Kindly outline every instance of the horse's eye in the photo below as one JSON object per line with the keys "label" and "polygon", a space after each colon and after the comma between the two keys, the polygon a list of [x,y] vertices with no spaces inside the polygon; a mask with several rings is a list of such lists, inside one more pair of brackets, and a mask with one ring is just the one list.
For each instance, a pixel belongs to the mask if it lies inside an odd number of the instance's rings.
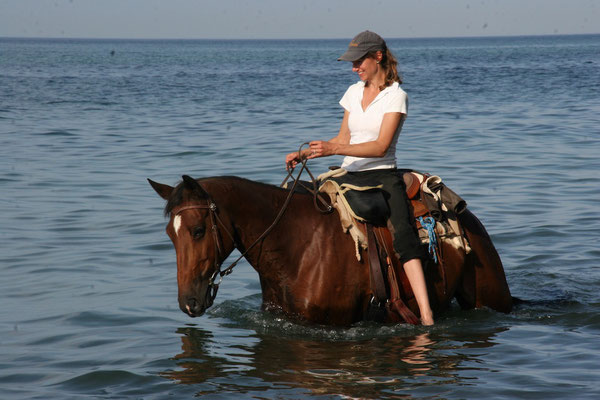
{"label": "horse's eye", "polygon": [[205,234],[206,230],[204,226],[197,226],[192,229],[192,235],[194,239],[201,239]]}

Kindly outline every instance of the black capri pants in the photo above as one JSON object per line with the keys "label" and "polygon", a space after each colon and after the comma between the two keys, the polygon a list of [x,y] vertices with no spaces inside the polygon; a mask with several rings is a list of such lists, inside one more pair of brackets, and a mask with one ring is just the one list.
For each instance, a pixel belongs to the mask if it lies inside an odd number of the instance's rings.
{"label": "black capri pants", "polygon": [[401,173],[396,169],[379,169],[377,170],[357,171],[348,173],[367,180],[376,185],[381,184],[386,199],[390,210],[390,217],[388,223],[388,227],[392,233],[393,241],[393,246],[397,256],[403,264],[404,263],[416,258],[424,260],[426,255],[423,247],[418,236],[418,233],[409,209],[408,199],[406,193],[406,187]]}

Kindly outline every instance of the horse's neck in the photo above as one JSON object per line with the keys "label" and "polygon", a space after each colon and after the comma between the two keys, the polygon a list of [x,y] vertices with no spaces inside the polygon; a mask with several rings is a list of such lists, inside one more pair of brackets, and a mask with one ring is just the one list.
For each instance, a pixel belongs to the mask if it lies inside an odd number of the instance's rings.
{"label": "horse's neck", "polygon": [[[297,261],[294,257],[295,242],[305,243],[309,240],[303,236],[312,235],[314,231],[308,232],[316,214],[310,196],[295,194],[280,220],[274,224],[286,201],[289,192],[274,186],[246,180],[233,178],[228,184],[221,187],[218,199],[214,199],[218,206],[231,222],[238,249],[261,277],[261,280],[286,275],[285,270],[294,266]],[[262,239],[261,237],[267,230],[271,230]]]}
{"label": "horse's neck", "polygon": [[214,189],[208,189],[218,206],[226,213],[234,228],[241,245],[245,248],[249,247],[275,220],[283,205],[288,193],[274,186],[234,177],[222,178],[218,185],[214,185]]}

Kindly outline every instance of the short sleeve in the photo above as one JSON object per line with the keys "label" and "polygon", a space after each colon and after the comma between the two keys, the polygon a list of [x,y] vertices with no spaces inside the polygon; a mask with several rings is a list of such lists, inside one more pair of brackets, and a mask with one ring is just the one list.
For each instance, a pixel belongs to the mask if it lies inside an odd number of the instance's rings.
{"label": "short sleeve", "polygon": [[408,98],[406,93],[402,89],[398,88],[398,90],[394,91],[390,97],[390,100],[386,106],[385,113],[392,112],[398,112],[403,114],[407,114],[408,108]]}
{"label": "short sleeve", "polygon": [[352,86],[350,86],[346,91],[345,93],[339,102],[340,105],[347,111],[351,111],[351,101],[352,93],[351,95],[352,90]]}

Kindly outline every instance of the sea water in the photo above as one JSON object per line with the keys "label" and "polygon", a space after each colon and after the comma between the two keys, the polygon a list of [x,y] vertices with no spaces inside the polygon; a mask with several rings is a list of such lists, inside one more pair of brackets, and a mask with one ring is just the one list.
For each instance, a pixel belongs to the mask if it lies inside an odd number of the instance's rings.
{"label": "sea water", "polygon": [[[488,310],[462,311],[456,306],[438,317],[435,327],[360,325],[342,329],[301,324],[261,311],[259,277],[244,261],[223,282],[214,306],[203,317],[190,319],[177,308],[175,251],[164,231],[163,202],[148,185],[146,178],[175,185],[183,174],[194,176],[236,175],[278,185],[285,175],[284,156],[307,140],[335,137],[343,114],[338,102],[348,85],[358,81],[349,64],[335,61],[348,44],[346,40],[226,41],[173,41],[0,39],[0,395],[1,399],[96,398],[189,398],[196,395],[211,398],[530,398],[534,399],[593,398],[600,397],[600,263],[600,35],[570,36],[388,40],[398,59],[411,106],[397,150],[399,165],[438,175],[463,198],[487,228],[502,259],[512,294],[528,301],[507,315]],[[310,168],[317,173],[341,161],[338,157],[312,161]]]}

